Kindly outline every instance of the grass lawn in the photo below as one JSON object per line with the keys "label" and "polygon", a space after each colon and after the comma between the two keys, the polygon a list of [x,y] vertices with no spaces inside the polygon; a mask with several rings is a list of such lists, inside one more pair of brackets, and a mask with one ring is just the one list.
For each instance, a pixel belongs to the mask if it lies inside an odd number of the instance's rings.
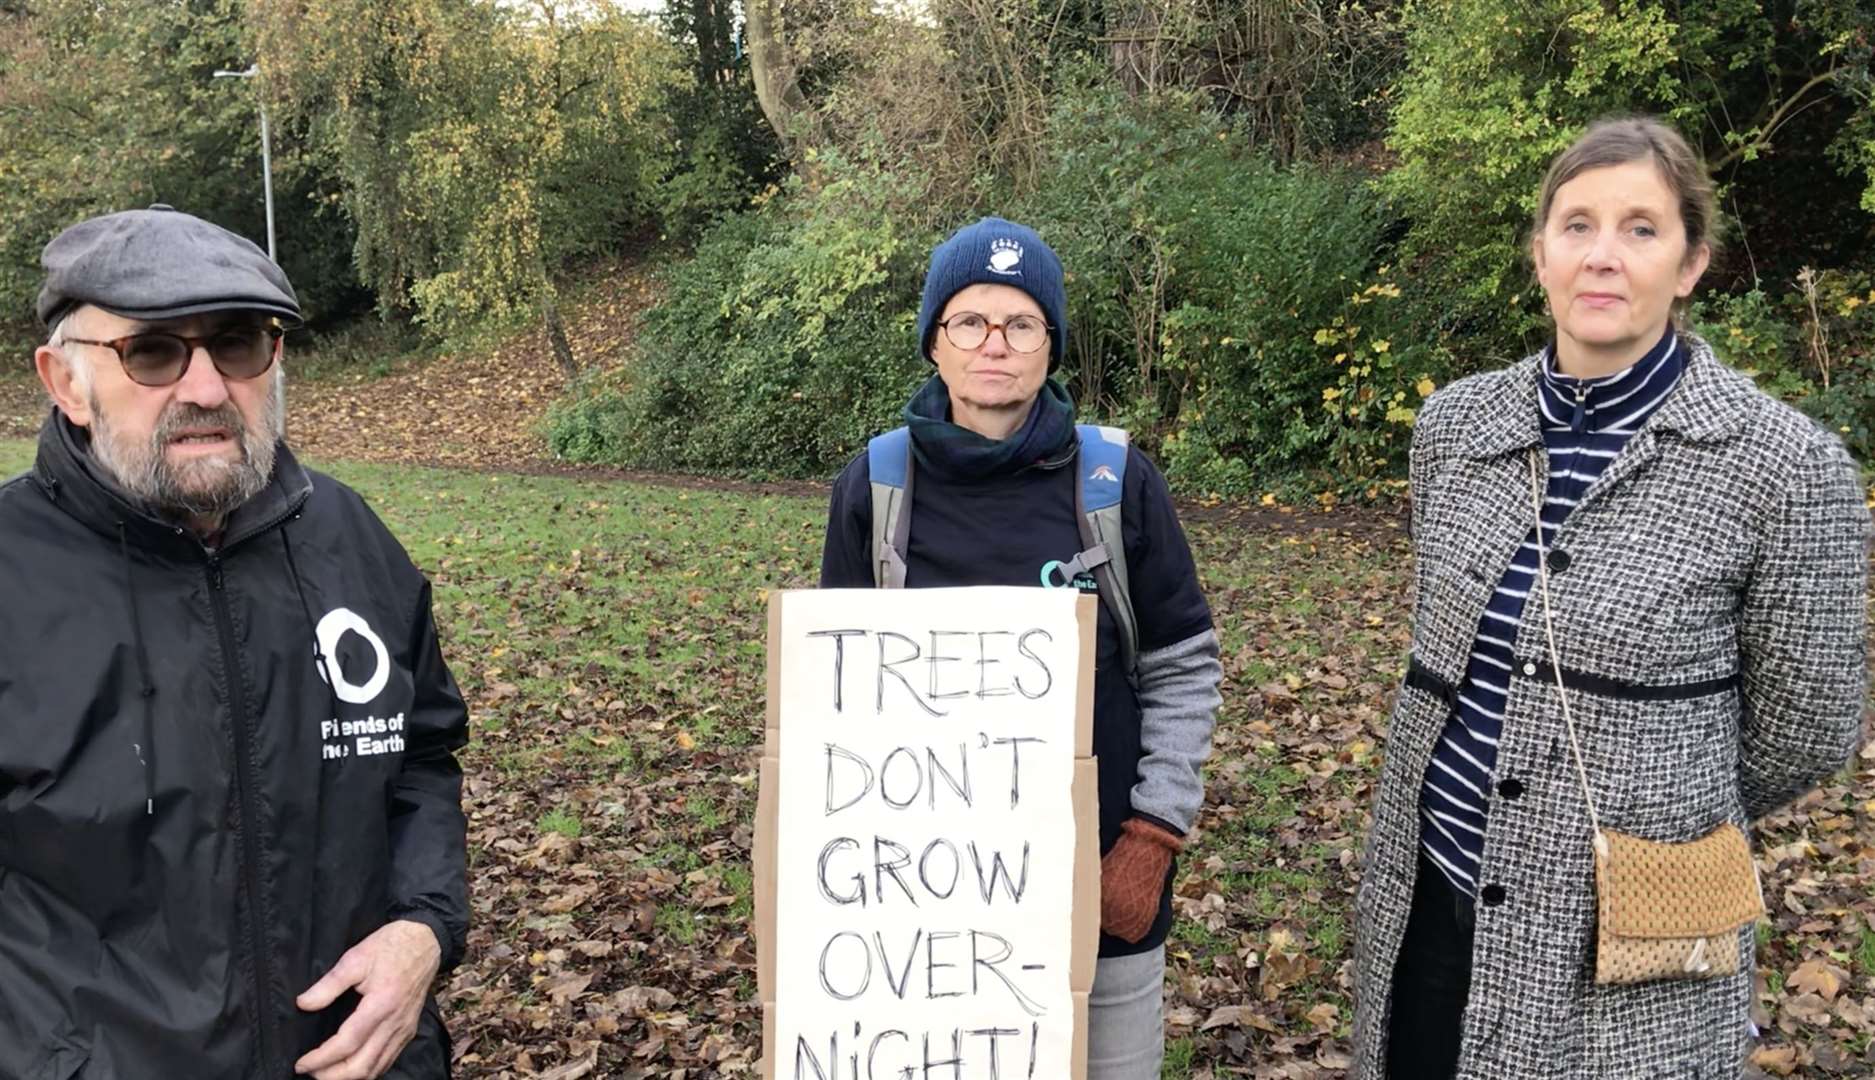
{"label": "grass lawn", "polygon": [[[451,978],[445,998],[464,1078],[533,1073],[591,1061],[593,1076],[751,1073],[759,1044],[748,865],[764,687],[762,634],[767,590],[813,584],[825,509],[820,498],[341,463],[332,470],[369,499],[433,580],[446,653],[473,706],[474,741],[465,756],[476,920],[467,964]],[[1340,1075],[1351,1010],[1346,992],[1355,855],[1407,635],[1405,539],[1395,531],[1249,533],[1236,526],[1196,524],[1189,531],[1223,638],[1227,685],[1199,837],[1182,862],[1168,982],[1168,1077],[1244,1073],[1282,1062],[1293,1076]],[[1840,971],[1842,1000],[1875,1002],[1875,932],[1869,931],[1875,866],[1875,759],[1762,833],[1774,919],[1765,926],[1760,1020],[1797,1059],[1869,1052],[1862,1011],[1785,1009],[1788,994],[1814,991],[1806,961]],[[0,440],[0,472],[28,464],[30,443]]]}

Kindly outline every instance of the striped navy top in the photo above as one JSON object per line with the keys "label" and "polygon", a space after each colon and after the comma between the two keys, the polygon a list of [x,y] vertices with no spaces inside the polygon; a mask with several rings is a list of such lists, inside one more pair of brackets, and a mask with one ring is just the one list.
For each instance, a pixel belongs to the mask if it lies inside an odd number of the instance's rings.
{"label": "striped navy top", "polygon": [[[1516,632],[1528,598],[1536,588],[1537,537],[1532,527],[1486,607],[1458,694],[1458,706],[1446,722],[1425,775],[1421,791],[1422,847],[1429,859],[1466,895],[1476,897],[1488,801],[1509,689]],[[1546,550],[1565,517],[1626,443],[1675,386],[1685,360],[1671,326],[1661,341],[1633,366],[1613,375],[1585,381],[1557,373],[1553,346],[1542,354],[1539,399],[1542,433],[1550,465],[1542,517]]]}

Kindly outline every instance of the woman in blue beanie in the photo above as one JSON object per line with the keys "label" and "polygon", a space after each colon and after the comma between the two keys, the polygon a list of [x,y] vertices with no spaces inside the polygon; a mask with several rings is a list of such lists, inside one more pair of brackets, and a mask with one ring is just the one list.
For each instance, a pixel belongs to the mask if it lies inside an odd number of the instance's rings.
{"label": "woman in blue beanie", "polygon": [[[1165,482],[1155,466],[1115,429],[1075,426],[1073,401],[1053,373],[1063,357],[1068,330],[1061,261],[1033,230],[996,217],[961,228],[933,252],[918,320],[921,351],[937,368],[904,408],[905,427],[876,439],[843,470],[833,488],[820,583],[822,587],[1069,586],[1101,596],[1097,650],[1094,749],[1099,761],[1102,938],[1089,1009],[1088,1080],[1141,1080],[1158,1076],[1163,1055],[1162,991],[1174,861],[1204,799],[1199,768],[1208,754],[1221,674],[1211,615]],[[915,495],[875,534],[873,491],[883,487],[914,491]],[[1103,522],[1120,534],[1111,562],[1080,558],[1097,548]]]}

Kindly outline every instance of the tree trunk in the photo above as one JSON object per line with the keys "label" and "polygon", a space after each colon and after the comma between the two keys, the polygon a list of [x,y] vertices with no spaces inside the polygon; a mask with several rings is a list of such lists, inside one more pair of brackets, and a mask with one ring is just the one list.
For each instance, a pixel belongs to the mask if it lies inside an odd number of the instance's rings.
{"label": "tree trunk", "polygon": [[578,376],[579,370],[575,360],[557,302],[555,291],[549,283],[542,294],[541,306],[544,326],[553,356],[570,382]]}
{"label": "tree trunk", "polygon": [[747,0],[744,10],[751,68],[759,105],[789,156],[797,165],[801,163],[812,118],[810,108],[797,82],[794,64],[786,45],[779,6],[782,0]]}
{"label": "tree trunk", "polygon": [[692,30],[697,40],[699,85],[712,88],[722,85],[726,63],[726,53],[723,29],[714,0],[690,0]]}

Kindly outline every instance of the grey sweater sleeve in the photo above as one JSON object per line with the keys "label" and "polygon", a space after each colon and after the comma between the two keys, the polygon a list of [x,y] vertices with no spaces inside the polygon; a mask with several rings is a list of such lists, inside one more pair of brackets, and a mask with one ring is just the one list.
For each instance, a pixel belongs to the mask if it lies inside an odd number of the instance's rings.
{"label": "grey sweater sleeve", "polygon": [[1209,755],[1216,712],[1221,703],[1219,645],[1215,632],[1208,629],[1169,646],[1139,654],[1138,695],[1141,707],[1142,757],[1138,766],[1138,780],[1130,793],[1133,812],[1151,816],[1185,834],[1191,830],[1203,801],[1201,767]]}

